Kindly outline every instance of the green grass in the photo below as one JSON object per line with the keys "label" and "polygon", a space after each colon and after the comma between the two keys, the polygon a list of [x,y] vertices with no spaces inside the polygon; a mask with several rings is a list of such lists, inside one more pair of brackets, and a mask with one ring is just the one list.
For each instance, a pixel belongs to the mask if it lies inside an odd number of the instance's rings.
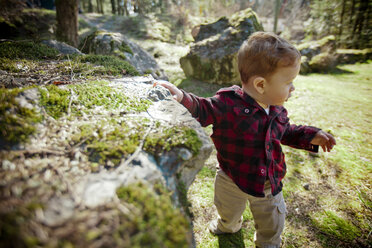
{"label": "green grass", "polygon": [[[286,226],[282,236],[284,247],[369,247],[372,243],[372,196],[371,184],[372,166],[372,119],[372,83],[371,78],[372,62],[368,63],[339,66],[334,72],[326,74],[312,74],[298,77],[295,81],[295,90],[292,97],[285,105],[292,123],[316,126],[330,132],[335,136],[337,144],[330,153],[320,152],[318,156],[312,156],[308,152],[283,146],[286,157],[288,172],[285,178],[283,191],[289,213],[286,220]],[[243,226],[246,228],[240,233],[234,235],[212,236],[206,229],[209,221],[217,216],[213,204],[213,183],[215,172],[214,167],[217,161],[207,163],[198,175],[188,193],[192,206],[191,210],[194,214],[194,228],[198,248],[213,247],[243,247],[241,241],[242,237],[245,247],[252,247],[254,228],[249,210],[245,210]],[[200,96],[213,96],[216,90],[214,86],[200,84],[193,86],[187,79],[177,85]],[[304,184],[308,184],[309,188],[305,189]],[[207,127],[206,132],[212,131]]]}

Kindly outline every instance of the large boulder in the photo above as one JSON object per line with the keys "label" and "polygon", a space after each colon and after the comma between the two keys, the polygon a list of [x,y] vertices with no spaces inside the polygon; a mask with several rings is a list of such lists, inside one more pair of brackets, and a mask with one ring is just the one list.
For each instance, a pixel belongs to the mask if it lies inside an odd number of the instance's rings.
{"label": "large boulder", "polygon": [[62,54],[73,54],[82,55],[83,53],[76,48],[69,45],[63,42],[62,42],[55,40],[43,40],[41,43],[46,45],[57,50]]}
{"label": "large boulder", "polygon": [[104,31],[96,31],[91,34],[85,38],[80,46],[82,52],[87,53],[107,55],[114,55],[124,60],[126,60],[136,68],[139,73],[144,74],[151,74],[154,78],[159,79],[163,79],[167,80],[167,77],[162,69],[160,69],[155,59],[143,49],[135,43],[131,41],[127,38],[123,34]]}
{"label": "large boulder", "polygon": [[195,41],[190,47],[189,53],[180,59],[181,66],[186,76],[194,78],[203,81],[220,84],[235,84],[240,82],[240,78],[237,66],[237,53],[242,43],[253,33],[263,29],[256,15],[252,9],[248,8],[232,15],[230,18],[223,17],[214,23],[199,26],[193,29],[192,33]]}
{"label": "large boulder", "polygon": [[0,89],[0,106],[7,111],[0,112],[7,121],[0,134],[0,194],[2,198],[0,206],[0,247],[24,247],[29,246],[52,247],[187,247],[193,245],[191,227],[187,215],[186,193],[195,176],[211,153],[213,146],[201,126],[182,105],[176,102],[165,88],[152,86],[154,79],[148,76],[57,86],[39,86],[30,88]]}
{"label": "large boulder", "polygon": [[302,57],[301,60],[301,73],[304,74],[312,72],[324,72],[328,71],[332,69],[337,65],[336,46],[336,41],[334,36],[330,35],[323,38],[319,40],[306,42],[301,44],[295,47],[300,51]]}

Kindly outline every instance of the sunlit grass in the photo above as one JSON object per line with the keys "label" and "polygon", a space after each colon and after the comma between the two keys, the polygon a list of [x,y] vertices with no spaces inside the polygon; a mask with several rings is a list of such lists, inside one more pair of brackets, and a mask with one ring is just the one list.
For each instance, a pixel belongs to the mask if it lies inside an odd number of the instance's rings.
{"label": "sunlit grass", "polygon": [[[283,146],[286,158],[288,172],[284,180],[284,187],[283,192],[286,200],[288,212],[285,230],[282,236],[284,247],[369,247],[372,243],[372,179],[372,83],[371,79],[372,63],[339,66],[336,72],[325,74],[313,74],[298,77],[295,82],[296,89],[292,97],[285,105],[292,123],[319,127],[335,136],[337,144],[330,154],[320,151],[317,156],[312,155],[305,151],[298,150]],[[213,204],[213,183],[215,172],[213,168],[218,161],[209,159],[206,165],[197,177],[189,192],[195,219],[194,228],[197,232],[196,239],[198,248],[213,247],[231,247],[231,241],[238,248],[239,240],[243,237],[245,247],[252,247],[254,230],[251,214],[248,209],[244,213],[244,230],[238,234],[227,236],[213,236],[207,231],[208,222],[217,216]],[[199,95],[211,96],[216,92],[216,86],[198,84],[199,88],[186,80],[181,82],[178,86]],[[211,129],[207,127],[206,131],[210,133]]]}

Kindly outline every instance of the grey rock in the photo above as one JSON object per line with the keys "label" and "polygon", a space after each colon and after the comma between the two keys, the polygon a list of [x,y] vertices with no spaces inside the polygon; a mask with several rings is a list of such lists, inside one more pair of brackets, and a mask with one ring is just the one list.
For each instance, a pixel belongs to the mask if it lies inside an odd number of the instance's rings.
{"label": "grey rock", "polygon": [[310,190],[310,184],[306,183],[308,184],[304,184],[303,187],[305,190]]}
{"label": "grey rock", "polygon": [[237,66],[237,60],[236,55],[241,45],[252,33],[263,29],[255,13],[250,8],[239,12],[233,15],[229,18],[224,17],[213,23],[205,25],[201,25],[194,29],[193,34],[196,42],[190,46],[190,50],[188,54],[180,59],[181,66],[186,76],[211,83],[226,84],[235,84],[240,83],[240,78]]}
{"label": "grey rock", "polygon": [[155,86],[155,87],[149,90],[148,93],[148,99],[149,99],[155,102],[163,100],[167,98],[171,97],[171,93],[166,88],[159,86]]}
{"label": "grey rock", "polygon": [[64,223],[74,215],[75,208],[75,204],[73,200],[68,196],[64,196],[60,197],[55,197],[53,198],[48,202],[46,210],[44,211],[44,215],[42,218],[42,222],[48,226],[52,227],[60,225]]}
{"label": "grey rock", "polygon": [[44,40],[40,43],[42,43],[46,45],[59,51],[60,53],[65,54],[80,54],[78,55],[84,54],[76,48],[65,43],[54,40]]}
{"label": "grey rock", "polygon": [[86,38],[82,50],[83,52],[88,53],[107,55],[113,55],[117,56],[122,59],[126,60],[133,66],[137,69],[139,73],[144,74],[151,74],[154,78],[167,80],[168,79],[165,73],[158,65],[156,61],[152,56],[139,46],[135,43],[131,41],[124,35],[120,33],[116,33],[104,31],[100,30],[93,33]]}

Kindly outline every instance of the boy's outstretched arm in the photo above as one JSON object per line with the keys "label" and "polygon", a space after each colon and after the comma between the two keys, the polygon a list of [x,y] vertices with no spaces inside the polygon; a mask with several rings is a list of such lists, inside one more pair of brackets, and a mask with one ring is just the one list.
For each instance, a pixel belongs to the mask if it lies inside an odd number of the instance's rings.
{"label": "boy's outstretched arm", "polygon": [[219,122],[226,112],[225,107],[225,102],[220,98],[224,98],[217,93],[214,97],[210,97],[206,98],[197,96],[191,93],[188,93],[184,91],[179,89],[174,85],[169,82],[160,80],[154,83],[153,86],[162,86],[168,89],[172,95],[174,99],[186,107],[193,117],[197,119],[202,126],[207,126],[211,124],[215,125],[215,124]]}
{"label": "boy's outstretched arm", "polygon": [[179,102],[181,102],[183,98],[183,92],[174,85],[169,82],[165,81],[156,81],[153,85],[154,87],[158,85],[162,86],[168,89],[172,95],[174,99],[178,101]]}
{"label": "boy's outstretched arm", "polygon": [[334,137],[332,135],[321,130],[317,132],[315,136],[311,141],[310,143],[314,145],[318,145],[322,147],[323,151],[326,152],[326,151],[330,152],[334,145],[336,145],[336,141]]}

